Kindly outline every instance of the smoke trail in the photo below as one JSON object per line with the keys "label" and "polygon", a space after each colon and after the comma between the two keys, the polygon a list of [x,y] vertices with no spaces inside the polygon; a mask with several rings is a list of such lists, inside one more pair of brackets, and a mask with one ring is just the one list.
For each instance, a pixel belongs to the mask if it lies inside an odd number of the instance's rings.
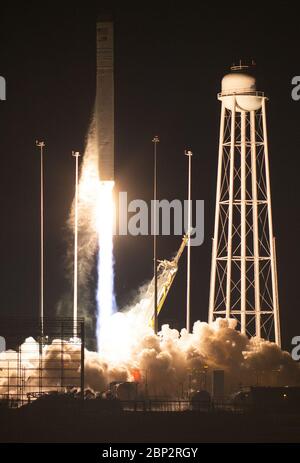
{"label": "smoke trail", "polygon": [[[93,279],[95,262],[98,246],[98,210],[100,190],[98,168],[98,155],[95,149],[95,117],[93,116],[87,137],[85,150],[80,169],[78,208],[78,312],[78,317],[84,316],[88,331],[92,333],[94,318],[91,309],[95,304],[95,296],[92,289],[94,285]],[[59,315],[71,316],[72,312],[72,299],[70,293],[63,300],[59,302],[57,310]],[[73,239],[68,239],[68,244],[66,272],[67,275],[73,276],[73,258],[74,250]],[[74,226],[74,202],[73,202],[67,224],[69,232],[73,234]],[[73,281],[69,283],[72,285]]]}
{"label": "smoke trail", "polygon": [[[100,347],[100,341],[105,325],[115,308],[114,283],[113,260],[113,235],[114,213],[113,190],[114,182],[100,182],[99,163],[95,129],[96,123],[94,114],[90,127],[82,163],[79,182],[78,215],[79,219],[78,228],[78,309],[79,316],[84,316],[91,332],[94,320],[90,309],[96,304],[96,334],[98,351]],[[69,272],[72,276],[73,252],[74,252],[72,243],[68,250]],[[97,289],[95,294],[92,289],[92,277],[95,264],[97,268]],[[74,204],[73,202],[68,223],[70,230],[73,231],[74,225]],[[66,314],[65,305],[58,310]]]}

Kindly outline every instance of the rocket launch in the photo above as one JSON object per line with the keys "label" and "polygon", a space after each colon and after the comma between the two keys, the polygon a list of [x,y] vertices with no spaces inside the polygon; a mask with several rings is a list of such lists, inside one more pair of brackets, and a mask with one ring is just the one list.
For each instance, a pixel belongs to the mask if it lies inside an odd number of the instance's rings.
{"label": "rocket launch", "polygon": [[97,87],[96,92],[96,141],[98,153],[99,165],[99,175],[101,181],[114,181],[114,39],[113,22],[110,20],[102,20],[97,23],[97,79],[96,83]]}
{"label": "rocket launch", "polygon": [[100,182],[98,218],[98,235],[99,245],[98,268],[98,285],[96,297],[97,301],[97,325],[96,329],[98,349],[99,352],[106,328],[115,309],[114,282],[113,235],[114,211],[113,189],[114,185],[114,39],[113,22],[106,17],[97,23],[96,35],[97,45],[97,63],[95,125],[95,147],[98,159],[98,173]]}

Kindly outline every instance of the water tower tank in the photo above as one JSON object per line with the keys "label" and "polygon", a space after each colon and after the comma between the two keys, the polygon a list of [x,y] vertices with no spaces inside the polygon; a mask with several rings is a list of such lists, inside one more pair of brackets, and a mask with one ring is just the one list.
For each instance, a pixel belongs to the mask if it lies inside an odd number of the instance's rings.
{"label": "water tower tank", "polygon": [[221,93],[218,95],[219,99],[223,101],[227,109],[232,110],[235,105],[236,112],[258,110],[262,104],[261,96],[263,96],[262,92],[257,92],[256,87],[256,81],[255,77],[245,71],[242,66],[224,76],[222,80]]}

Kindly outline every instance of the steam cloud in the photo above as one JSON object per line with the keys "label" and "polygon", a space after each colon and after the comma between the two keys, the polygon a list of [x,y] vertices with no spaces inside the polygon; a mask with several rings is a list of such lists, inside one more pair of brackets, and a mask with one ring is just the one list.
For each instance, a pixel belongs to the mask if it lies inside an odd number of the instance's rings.
{"label": "steam cloud", "polygon": [[[97,392],[106,391],[111,381],[133,381],[138,370],[140,383],[139,390],[142,396],[145,392],[146,383],[148,393],[153,396],[173,398],[181,397],[183,390],[205,387],[209,388],[210,372],[216,369],[221,369],[225,371],[227,393],[237,390],[242,386],[257,385],[271,386],[300,385],[300,368],[287,352],[282,351],[277,345],[271,342],[254,338],[249,339],[235,329],[235,320],[218,319],[211,325],[199,321],[195,323],[191,335],[184,328],[180,333],[167,325],[163,326],[161,331],[157,336],[146,323],[140,324],[135,315],[142,300],[130,310],[124,313],[117,313],[111,317],[110,339],[106,338],[106,350],[100,354],[85,349],[85,387]],[[69,342],[57,340],[43,350],[44,371],[43,378],[44,391],[56,390],[60,384],[56,373],[53,377],[53,366],[60,367],[62,359],[61,351],[63,350],[64,374],[64,385],[72,384],[72,375],[80,370],[80,346]],[[26,390],[36,391],[38,384],[38,344],[30,337],[21,347]],[[9,376],[10,388],[16,381],[18,356],[16,352],[8,351],[0,354],[0,360],[2,367],[9,360]],[[8,385],[7,371],[1,370],[0,375],[0,394],[6,394]]]}

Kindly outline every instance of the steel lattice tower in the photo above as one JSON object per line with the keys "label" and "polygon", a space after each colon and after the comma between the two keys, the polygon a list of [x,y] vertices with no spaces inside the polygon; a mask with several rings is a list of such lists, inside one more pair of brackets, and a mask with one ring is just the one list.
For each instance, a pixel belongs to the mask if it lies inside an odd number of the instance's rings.
{"label": "steel lattice tower", "polygon": [[213,240],[209,308],[209,324],[218,317],[235,318],[238,322],[238,328],[244,334],[272,340],[281,346],[278,292],[275,241],[273,232],[269,162],[266,117],[266,98],[263,92],[256,91],[256,81],[246,66],[236,66],[222,79],[222,90],[218,97],[222,104],[221,113],[218,166],[214,236]]}

